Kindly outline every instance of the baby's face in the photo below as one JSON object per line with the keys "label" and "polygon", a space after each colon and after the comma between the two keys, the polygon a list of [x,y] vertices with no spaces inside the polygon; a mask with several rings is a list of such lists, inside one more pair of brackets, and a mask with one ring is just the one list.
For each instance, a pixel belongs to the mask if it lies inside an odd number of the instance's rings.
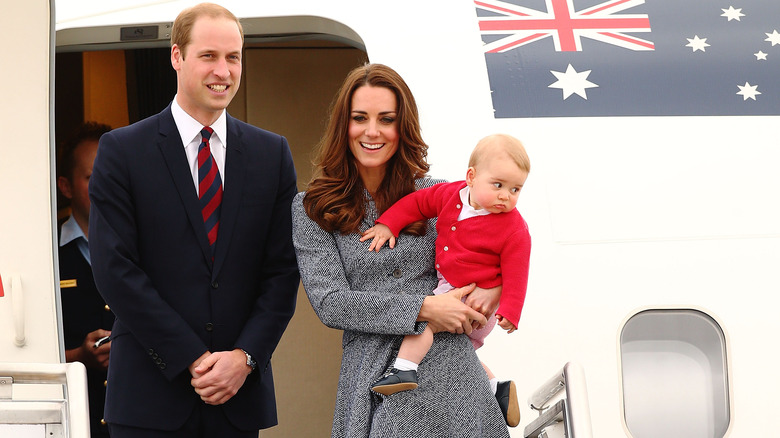
{"label": "baby's face", "polygon": [[467,182],[470,188],[470,205],[477,210],[484,209],[492,213],[507,213],[516,207],[519,194],[527,178],[528,173],[520,169],[514,161],[504,154],[483,159],[476,167],[469,168],[467,175]]}

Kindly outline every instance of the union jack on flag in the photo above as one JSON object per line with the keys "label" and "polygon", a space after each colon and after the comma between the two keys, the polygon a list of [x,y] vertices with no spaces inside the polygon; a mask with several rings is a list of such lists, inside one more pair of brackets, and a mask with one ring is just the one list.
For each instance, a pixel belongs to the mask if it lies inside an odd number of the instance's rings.
{"label": "union jack on flag", "polygon": [[508,35],[484,46],[486,53],[498,53],[513,49],[552,36],[557,51],[582,51],[581,37],[584,37],[633,50],[653,50],[655,46],[652,42],[627,34],[627,32],[651,32],[650,21],[646,14],[616,14],[644,3],[644,0],[611,0],[577,11],[572,0],[546,0],[546,12],[495,0],[478,0],[474,2],[478,8],[498,14],[494,16],[481,17],[479,24],[482,35]]}
{"label": "union jack on flag", "polygon": [[780,0],[473,0],[492,94],[494,116],[498,118],[536,117],[697,116],[780,115]]}

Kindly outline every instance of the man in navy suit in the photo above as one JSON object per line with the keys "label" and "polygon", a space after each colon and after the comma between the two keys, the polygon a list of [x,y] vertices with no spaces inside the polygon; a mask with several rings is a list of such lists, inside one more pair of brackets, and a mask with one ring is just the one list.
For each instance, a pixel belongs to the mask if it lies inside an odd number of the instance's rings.
{"label": "man in navy suit", "polygon": [[96,285],[117,318],[113,328],[105,415],[112,437],[257,437],[258,430],[276,425],[276,408],[270,359],[294,311],[299,278],[291,236],[291,202],[297,190],[294,166],[286,138],[233,119],[225,110],[240,85],[243,32],[236,16],[220,6],[204,3],[181,12],[172,29],[171,63],[177,74],[177,94],[170,106],[157,115],[102,135],[90,183],[90,248]]}

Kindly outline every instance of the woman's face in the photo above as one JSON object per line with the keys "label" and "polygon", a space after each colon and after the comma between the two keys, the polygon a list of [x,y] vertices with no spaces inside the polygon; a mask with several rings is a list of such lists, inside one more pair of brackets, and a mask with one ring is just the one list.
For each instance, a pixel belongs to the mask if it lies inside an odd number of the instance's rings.
{"label": "woman's face", "polygon": [[364,180],[383,177],[388,162],[398,148],[398,140],[397,103],[394,93],[388,88],[365,85],[355,90],[351,102],[351,109],[348,133],[350,149],[355,158],[356,163],[361,176]]}

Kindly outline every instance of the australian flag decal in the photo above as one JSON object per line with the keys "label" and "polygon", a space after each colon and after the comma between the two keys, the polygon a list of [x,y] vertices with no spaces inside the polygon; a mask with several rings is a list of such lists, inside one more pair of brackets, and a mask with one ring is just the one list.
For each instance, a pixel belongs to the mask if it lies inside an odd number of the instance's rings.
{"label": "australian flag decal", "polygon": [[607,0],[474,0],[491,87],[496,118],[591,116],[675,116],[780,115],[780,0]]}

